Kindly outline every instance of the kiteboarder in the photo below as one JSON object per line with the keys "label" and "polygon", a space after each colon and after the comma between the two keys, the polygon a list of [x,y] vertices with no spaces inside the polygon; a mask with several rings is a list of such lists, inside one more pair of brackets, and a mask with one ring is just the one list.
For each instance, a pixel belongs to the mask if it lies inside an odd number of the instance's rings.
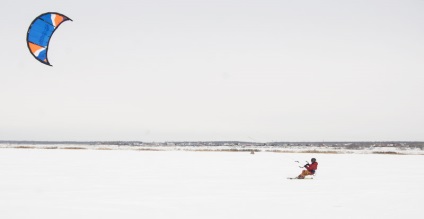
{"label": "kiteboarder", "polygon": [[301,174],[297,177],[295,178],[299,179],[303,179],[306,177],[304,176],[310,175],[314,175],[316,170],[317,170],[318,164],[319,163],[317,163],[315,158],[312,158],[311,160],[311,164],[307,163],[308,164],[304,165],[304,168],[306,168],[306,170],[303,170]]}

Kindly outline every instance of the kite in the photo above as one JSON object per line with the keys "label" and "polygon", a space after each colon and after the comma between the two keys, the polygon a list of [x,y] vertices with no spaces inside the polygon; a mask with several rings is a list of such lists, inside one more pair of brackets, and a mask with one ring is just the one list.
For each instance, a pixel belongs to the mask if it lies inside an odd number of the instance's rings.
{"label": "kite", "polygon": [[52,66],[48,60],[47,54],[50,40],[53,34],[58,27],[64,22],[69,20],[71,21],[73,20],[64,15],[59,13],[53,12],[49,12],[42,14],[35,18],[30,25],[28,29],[26,41],[27,41],[27,45],[30,52],[34,57],[36,59],[42,63],[47,65]]}

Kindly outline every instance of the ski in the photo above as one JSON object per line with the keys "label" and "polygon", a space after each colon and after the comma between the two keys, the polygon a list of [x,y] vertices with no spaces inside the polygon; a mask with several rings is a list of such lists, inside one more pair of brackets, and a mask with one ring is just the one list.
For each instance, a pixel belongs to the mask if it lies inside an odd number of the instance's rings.
{"label": "ski", "polygon": [[[297,179],[298,180],[304,180],[296,177],[288,177],[287,179],[293,180]],[[314,179],[312,178],[303,178],[306,179]]]}

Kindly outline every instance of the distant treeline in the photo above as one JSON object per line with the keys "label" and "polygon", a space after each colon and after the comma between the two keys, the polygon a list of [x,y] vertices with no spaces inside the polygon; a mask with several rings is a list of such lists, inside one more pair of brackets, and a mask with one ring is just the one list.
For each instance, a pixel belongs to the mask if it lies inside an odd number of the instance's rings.
{"label": "distant treeline", "polygon": [[259,147],[263,146],[288,147],[295,147],[300,146],[305,147],[333,147],[353,149],[357,149],[373,147],[389,147],[412,148],[419,148],[424,149],[424,142],[416,141],[375,141],[353,142],[268,142],[264,143],[258,142],[230,141],[179,141],[157,142],[129,141],[13,141],[1,140],[0,144],[10,144],[41,145],[54,145],[58,144],[63,145],[106,145],[129,146],[238,146],[245,147],[252,146]]}

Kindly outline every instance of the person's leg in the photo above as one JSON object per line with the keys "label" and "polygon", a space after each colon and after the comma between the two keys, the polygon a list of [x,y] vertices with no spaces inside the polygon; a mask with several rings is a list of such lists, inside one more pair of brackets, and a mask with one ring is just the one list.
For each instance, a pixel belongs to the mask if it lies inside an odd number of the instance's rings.
{"label": "person's leg", "polygon": [[306,177],[304,176],[311,175],[311,173],[307,170],[303,170],[302,172],[298,177],[299,179],[303,179]]}

